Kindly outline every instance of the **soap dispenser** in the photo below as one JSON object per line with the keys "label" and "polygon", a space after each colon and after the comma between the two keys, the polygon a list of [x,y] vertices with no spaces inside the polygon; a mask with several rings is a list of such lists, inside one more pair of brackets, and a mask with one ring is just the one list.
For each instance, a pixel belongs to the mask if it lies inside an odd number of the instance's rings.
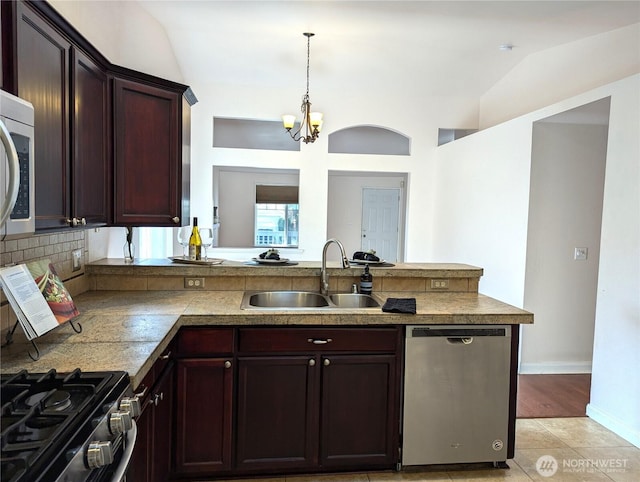
{"label": "soap dispenser", "polygon": [[363,274],[360,277],[360,294],[366,294],[370,295],[372,293],[373,277],[369,270],[369,264],[365,265]]}

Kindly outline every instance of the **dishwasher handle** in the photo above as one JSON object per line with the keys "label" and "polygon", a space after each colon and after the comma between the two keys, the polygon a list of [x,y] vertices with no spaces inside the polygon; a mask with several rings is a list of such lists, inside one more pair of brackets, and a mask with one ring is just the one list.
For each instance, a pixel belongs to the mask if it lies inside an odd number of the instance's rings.
{"label": "dishwasher handle", "polygon": [[448,328],[418,327],[412,327],[407,335],[413,338],[428,337],[446,337],[447,339],[458,338],[466,339],[484,336],[499,337],[503,337],[507,336],[507,331],[505,327],[485,328]]}
{"label": "dishwasher handle", "polygon": [[460,344],[469,345],[473,342],[474,338],[472,337],[447,337],[447,342],[451,344]]}

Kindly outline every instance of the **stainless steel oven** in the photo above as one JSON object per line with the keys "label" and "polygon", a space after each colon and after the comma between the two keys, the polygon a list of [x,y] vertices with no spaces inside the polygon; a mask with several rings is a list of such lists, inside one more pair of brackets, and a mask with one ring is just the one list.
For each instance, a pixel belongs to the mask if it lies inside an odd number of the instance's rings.
{"label": "stainless steel oven", "polygon": [[0,479],[4,482],[119,482],[125,480],[125,475],[136,441],[137,431],[134,419],[140,412],[139,401],[133,396],[127,372],[82,372],[78,369],[65,375],[52,370],[47,373],[31,373],[24,371],[11,375],[1,375],[2,420],[1,468]]}
{"label": "stainless steel oven", "polygon": [[0,89],[0,239],[20,238],[35,232],[35,183],[34,160],[34,110],[31,104]]}

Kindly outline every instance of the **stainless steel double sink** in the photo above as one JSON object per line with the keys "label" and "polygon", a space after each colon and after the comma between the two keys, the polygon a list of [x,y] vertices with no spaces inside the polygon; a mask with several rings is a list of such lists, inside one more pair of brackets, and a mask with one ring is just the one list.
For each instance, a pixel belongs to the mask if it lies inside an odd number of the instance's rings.
{"label": "stainless steel double sink", "polygon": [[295,310],[304,309],[319,309],[342,308],[348,309],[361,308],[379,308],[381,305],[378,299],[371,295],[352,293],[338,293],[326,295],[317,292],[297,291],[267,291],[257,292],[249,291],[244,294],[241,306],[241,309],[291,309]]}

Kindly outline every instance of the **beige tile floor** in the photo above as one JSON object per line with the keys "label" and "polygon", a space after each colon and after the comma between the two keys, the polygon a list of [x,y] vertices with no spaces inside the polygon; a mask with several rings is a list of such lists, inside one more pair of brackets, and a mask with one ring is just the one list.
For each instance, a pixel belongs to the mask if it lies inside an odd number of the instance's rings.
{"label": "beige tile floor", "polygon": [[[514,459],[507,462],[511,469],[497,469],[474,466],[459,470],[443,469],[436,467],[407,467],[401,472],[381,472],[279,477],[252,479],[264,482],[382,482],[405,481],[417,482],[428,481],[455,481],[459,480],[488,482],[495,481],[521,481],[580,482],[601,481],[640,482],[640,448],[636,447],[587,417],[576,418],[536,419],[518,419],[516,423],[516,451]],[[535,466],[544,461],[549,462],[546,467],[556,468],[555,474],[541,466],[539,473]],[[232,482],[243,482],[237,479]]]}

